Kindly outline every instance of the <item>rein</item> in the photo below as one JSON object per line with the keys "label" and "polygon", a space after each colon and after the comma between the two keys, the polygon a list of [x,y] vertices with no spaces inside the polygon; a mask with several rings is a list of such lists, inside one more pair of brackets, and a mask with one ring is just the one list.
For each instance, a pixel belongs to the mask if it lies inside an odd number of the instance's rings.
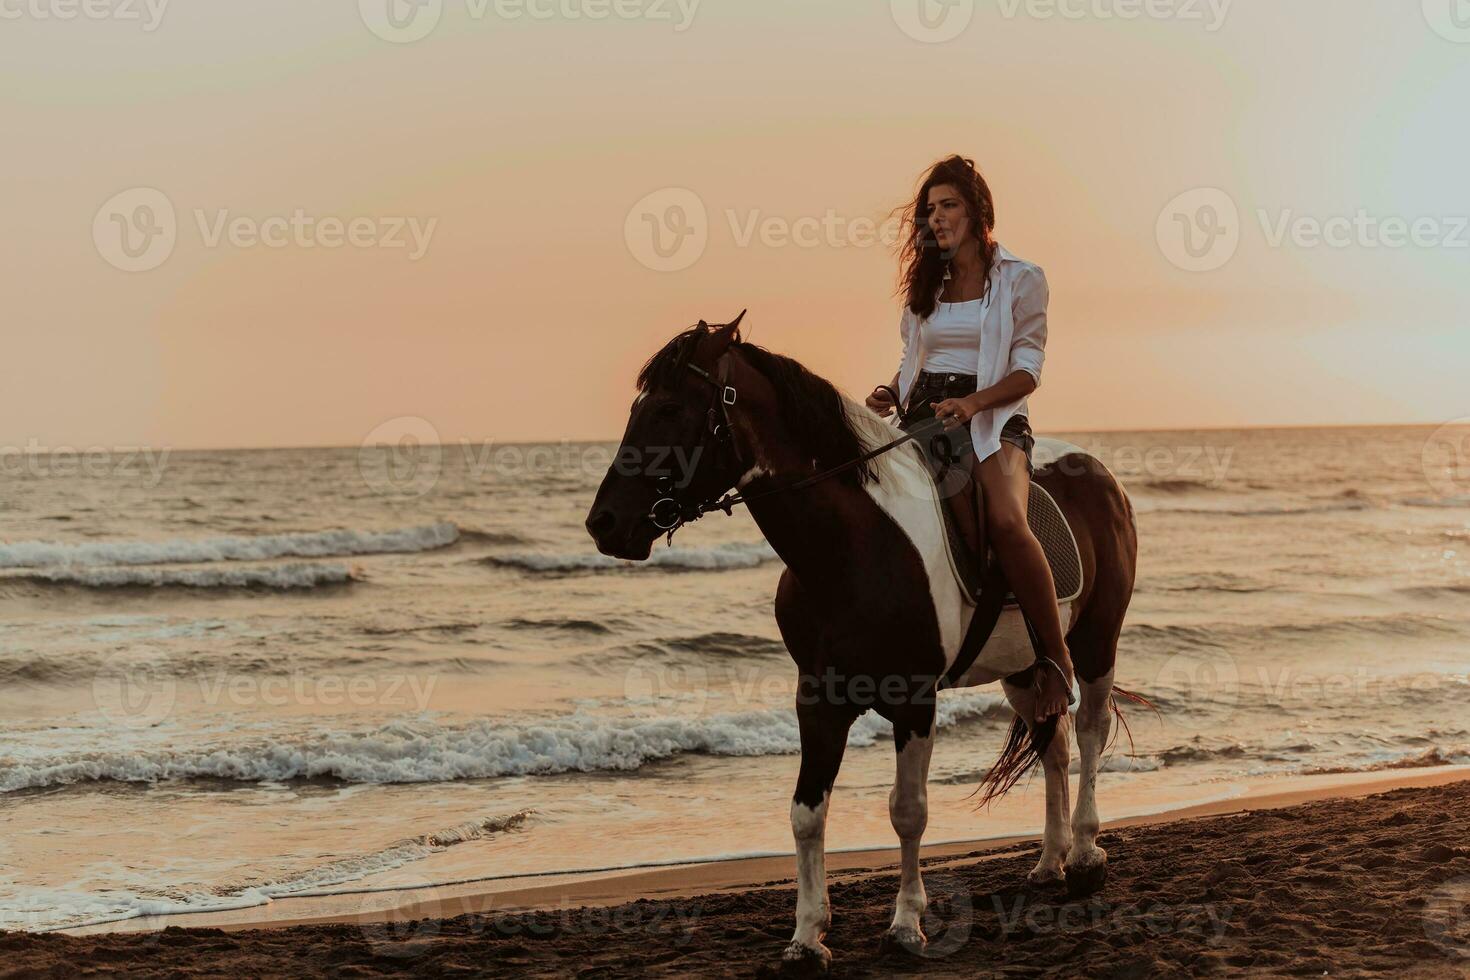
{"label": "rein", "polygon": [[[853,459],[785,486],[771,488],[752,495],[730,492],[718,499],[712,497],[692,504],[683,503],[673,495],[672,481],[665,477],[660,479],[662,497],[656,501],[647,516],[656,527],[666,532],[670,543],[675,531],[685,524],[698,520],[706,513],[717,510],[733,517],[733,507],[780,493],[798,491],[854,468],[886,452],[917,438],[922,438],[943,430],[943,422],[932,417],[917,424],[903,436]],[[707,412],[708,430],[722,446],[732,438],[728,407],[737,403],[738,393],[728,382],[729,361],[722,356],[718,380],[696,364],[685,364],[715,389],[714,400]],[[893,393],[896,412],[898,403],[897,393],[889,386],[879,386]],[[716,405],[719,409],[720,421],[715,421]]]}

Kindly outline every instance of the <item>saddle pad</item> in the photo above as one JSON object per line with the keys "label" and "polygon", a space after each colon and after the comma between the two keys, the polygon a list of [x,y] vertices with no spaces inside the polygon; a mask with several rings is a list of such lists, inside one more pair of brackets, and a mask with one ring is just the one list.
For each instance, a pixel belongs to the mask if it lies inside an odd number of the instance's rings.
{"label": "saddle pad", "polygon": [[[1027,513],[1028,525],[1041,543],[1055,581],[1058,603],[1070,601],[1079,596],[1083,583],[1082,566],[1075,536],[1055,500],[1043,487],[1033,481],[1030,485]],[[969,604],[976,605],[981,594],[984,563],[977,560],[965,543],[943,499],[940,484],[936,481],[935,505],[946,529],[945,540],[947,558],[957,583]],[[1013,606],[1018,604],[1013,593],[1009,591],[1002,605]],[[931,468],[931,478],[937,476]]]}

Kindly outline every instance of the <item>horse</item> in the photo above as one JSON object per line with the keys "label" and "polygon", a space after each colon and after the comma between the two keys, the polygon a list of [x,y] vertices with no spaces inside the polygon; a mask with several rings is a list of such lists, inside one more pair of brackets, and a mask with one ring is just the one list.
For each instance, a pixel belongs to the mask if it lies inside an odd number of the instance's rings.
{"label": "horse", "polygon": [[[889,799],[891,823],[900,842],[901,870],[894,915],[881,943],[922,954],[926,940],[921,921],[928,905],[918,860],[928,812],[926,785],[936,726],[936,688],[1000,682],[1015,713],[1002,754],[981,782],[988,803],[1040,762],[1045,778],[1045,826],[1039,859],[1027,879],[1034,884],[1063,884],[1079,898],[1103,887],[1108,855],[1097,843],[1096,776],[1120,697],[1143,700],[1113,686],[1117,645],[1135,579],[1138,537],[1132,506],[1117,480],[1099,460],[1083,451],[1070,452],[1037,469],[1032,478],[1054,496],[1076,538],[1085,578],[1065,631],[1081,691],[1074,713],[1034,724],[1034,666],[1000,677],[976,665],[955,676],[967,642],[984,644],[995,617],[967,603],[947,561],[937,486],[914,440],[884,450],[899,434],[892,425],[794,360],[740,339],[741,316],[714,327],[702,321],[672,339],[642,366],[619,451],[599,487],[584,525],[602,555],[645,561],[656,539],[709,512],[743,502],[784,566],[774,598],[774,619],[799,673],[796,703],[801,755],[790,812],[797,866],[796,927],[782,958],[786,967],[826,971],[832,955],[823,942],[831,922],[823,851],[828,808],[851,724],[869,708],[892,723],[897,772]],[[1069,820],[1068,771],[1072,731],[1081,757],[1077,802]]]}

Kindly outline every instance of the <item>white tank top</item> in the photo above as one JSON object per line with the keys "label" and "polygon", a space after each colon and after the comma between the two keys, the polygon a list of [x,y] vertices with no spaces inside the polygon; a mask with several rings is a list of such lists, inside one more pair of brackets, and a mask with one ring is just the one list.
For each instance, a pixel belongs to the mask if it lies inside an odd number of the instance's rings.
{"label": "white tank top", "polygon": [[922,341],[924,354],[921,370],[933,373],[952,373],[972,375],[977,373],[982,323],[989,292],[985,298],[955,303],[938,302],[933,314],[921,324]]}

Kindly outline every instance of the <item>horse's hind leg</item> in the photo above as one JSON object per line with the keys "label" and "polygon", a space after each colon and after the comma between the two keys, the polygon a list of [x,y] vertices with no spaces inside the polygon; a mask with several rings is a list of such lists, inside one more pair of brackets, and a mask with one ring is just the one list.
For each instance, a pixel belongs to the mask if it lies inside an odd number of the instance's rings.
{"label": "horse's hind leg", "polygon": [[[1069,848],[1069,798],[1068,769],[1070,761],[1069,735],[1070,715],[1064,714],[1056,720],[1056,731],[1041,761],[1045,776],[1045,825],[1041,855],[1036,866],[1028,875],[1028,882],[1036,885],[1062,881]],[[1035,689],[1029,686],[1018,686],[1003,680],[1002,686],[1013,709],[1031,732],[1035,727]]]}
{"label": "horse's hind leg", "polygon": [[1080,758],[1078,800],[1073,820],[1071,853],[1066,867],[1068,891],[1077,896],[1089,894],[1101,889],[1106,877],[1106,851],[1096,844],[1100,824],[1095,795],[1100,759],[1110,733],[1112,721],[1111,701],[1114,673],[1112,669],[1092,682],[1080,681],[1081,699],[1077,710],[1076,735]]}
{"label": "horse's hind leg", "polygon": [[914,952],[920,951],[925,943],[921,922],[927,903],[919,867],[921,839],[927,824],[927,781],[934,736],[934,709],[931,704],[900,732],[901,722],[895,724],[895,740],[897,755],[895,782],[890,794],[890,818],[901,845],[901,876],[894,917],[884,940],[885,945],[896,944]]}

